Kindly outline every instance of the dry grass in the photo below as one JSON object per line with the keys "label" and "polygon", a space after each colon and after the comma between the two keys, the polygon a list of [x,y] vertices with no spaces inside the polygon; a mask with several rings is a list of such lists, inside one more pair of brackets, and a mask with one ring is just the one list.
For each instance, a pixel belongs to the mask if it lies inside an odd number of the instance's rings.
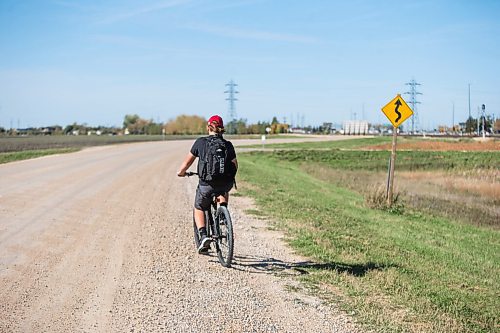
{"label": "dry grass", "polygon": [[[395,190],[399,195],[398,200],[406,207],[425,211],[436,215],[448,217],[475,225],[485,225],[500,229],[500,170],[470,170],[465,172],[429,171],[395,172]],[[304,165],[303,169],[313,176],[322,180],[354,190],[364,195],[369,206],[375,208],[384,208],[385,188],[387,180],[387,173],[383,172],[338,170],[319,165]]]}
{"label": "dry grass", "polygon": [[474,170],[460,175],[441,172],[400,172],[398,175],[402,177],[402,181],[405,182],[419,183],[424,182],[440,186],[445,192],[449,191],[482,196],[490,198],[500,204],[500,172],[497,170]]}
{"label": "dry grass", "polygon": [[[472,140],[452,139],[444,141],[421,139],[412,139],[416,141],[398,143],[397,148],[399,150],[409,150],[432,151],[500,151],[500,140],[493,139],[485,140],[486,141]],[[370,145],[368,149],[375,150],[391,150],[391,143],[384,143],[386,144],[374,145]]]}

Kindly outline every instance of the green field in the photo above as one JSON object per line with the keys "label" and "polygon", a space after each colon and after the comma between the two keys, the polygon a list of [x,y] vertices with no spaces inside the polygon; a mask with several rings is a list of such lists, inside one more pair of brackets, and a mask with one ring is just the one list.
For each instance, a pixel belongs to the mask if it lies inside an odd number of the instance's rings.
{"label": "green field", "polygon": [[[370,144],[370,138],[333,143],[305,144],[300,146],[316,150],[292,150],[269,152],[252,152],[239,155],[242,194],[254,197],[260,213],[268,216],[276,227],[286,232],[289,243],[300,253],[311,258],[311,263],[289,263],[308,271],[300,278],[312,289],[325,298],[337,301],[363,325],[377,331],[390,332],[489,332],[499,331],[500,287],[500,243],[497,187],[499,180],[500,152],[399,152],[396,164],[397,176],[408,183],[409,193],[401,193],[397,208],[374,209],[366,200],[373,194],[372,185],[385,185],[388,152],[355,150]],[[479,224],[476,214],[462,216],[460,209],[467,206],[472,197],[473,204],[494,206],[492,212]],[[497,186],[482,196],[483,188],[476,189],[479,180]],[[429,190],[442,191],[448,196],[447,200],[438,201]],[[425,202],[440,201],[436,205],[424,209],[418,205]],[[376,145],[385,138],[372,140]],[[404,200],[409,198],[415,200],[416,204]],[[450,179],[449,183],[443,183],[442,179]]]}
{"label": "green field", "polygon": [[40,157],[50,155],[67,153],[74,152],[80,149],[76,148],[59,148],[57,149],[49,149],[29,150],[13,152],[4,152],[0,153],[0,164],[5,163],[22,160]]}

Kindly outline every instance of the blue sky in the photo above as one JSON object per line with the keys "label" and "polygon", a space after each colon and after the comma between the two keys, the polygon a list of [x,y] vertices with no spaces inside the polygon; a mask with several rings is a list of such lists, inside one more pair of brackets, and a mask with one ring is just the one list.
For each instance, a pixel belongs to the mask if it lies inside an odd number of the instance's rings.
{"label": "blue sky", "polygon": [[471,107],[474,116],[482,103],[489,113],[500,115],[500,1],[396,1],[208,0],[84,1],[63,0],[43,1],[20,1],[0,0],[0,127],[63,125],[75,122],[93,125],[121,125],[125,114],[137,113],[144,118],[166,121],[180,114],[195,114],[207,117],[215,113],[226,116],[228,107],[224,92],[226,83],[232,79],[238,84],[237,116],[252,122],[270,119],[275,116],[296,122],[303,117],[306,124],[317,125],[325,121],[337,123],[353,118],[388,123],[380,109],[397,94],[409,91],[405,84],[413,78],[421,84],[418,109],[420,125],[424,128],[431,128],[439,124],[451,125],[454,102],[456,122],[468,116],[468,84],[471,83]]}

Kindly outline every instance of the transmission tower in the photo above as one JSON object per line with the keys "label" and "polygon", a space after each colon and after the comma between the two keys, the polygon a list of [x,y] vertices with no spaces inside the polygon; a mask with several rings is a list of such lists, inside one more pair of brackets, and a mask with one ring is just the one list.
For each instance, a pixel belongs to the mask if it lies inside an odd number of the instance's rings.
{"label": "transmission tower", "polygon": [[235,134],[236,132],[236,126],[235,128],[236,120],[237,115],[236,117],[235,102],[239,99],[235,98],[235,94],[239,93],[236,89],[237,84],[232,80],[227,84],[224,86],[228,86],[228,88],[224,93],[228,93],[228,98],[225,99],[230,102],[229,103],[228,116],[229,121],[228,125],[228,133],[231,134]]}
{"label": "transmission tower", "polygon": [[416,105],[421,103],[416,99],[418,95],[422,95],[422,93],[416,91],[418,85],[419,87],[421,84],[416,82],[414,78],[408,83],[405,84],[410,86],[410,90],[411,91],[403,93],[410,95],[410,99],[409,104],[411,104],[413,112],[413,114],[411,118],[411,130],[412,134],[415,134],[417,130],[418,132],[419,123],[419,119],[417,110]]}

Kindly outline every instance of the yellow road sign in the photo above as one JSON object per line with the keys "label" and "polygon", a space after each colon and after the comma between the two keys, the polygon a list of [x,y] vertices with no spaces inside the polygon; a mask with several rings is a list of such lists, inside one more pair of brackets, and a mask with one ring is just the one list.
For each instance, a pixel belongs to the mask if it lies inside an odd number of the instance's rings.
{"label": "yellow road sign", "polygon": [[395,98],[390,101],[387,105],[382,108],[382,111],[393,125],[397,128],[400,125],[407,119],[413,115],[413,112],[401,96],[399,93]]}

